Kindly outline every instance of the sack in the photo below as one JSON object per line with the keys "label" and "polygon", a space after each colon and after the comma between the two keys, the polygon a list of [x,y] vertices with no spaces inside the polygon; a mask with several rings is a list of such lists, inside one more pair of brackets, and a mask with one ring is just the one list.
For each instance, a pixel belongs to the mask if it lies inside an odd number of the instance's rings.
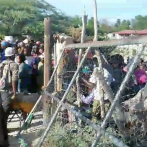
{"label": "sack", "polygon": [[1,79],[0,80],[0,90],[6,89],[6,88],[10,87],[12,80],[10,67],[10,63],[9,63],[5,65],[3,69],[3,74]]}

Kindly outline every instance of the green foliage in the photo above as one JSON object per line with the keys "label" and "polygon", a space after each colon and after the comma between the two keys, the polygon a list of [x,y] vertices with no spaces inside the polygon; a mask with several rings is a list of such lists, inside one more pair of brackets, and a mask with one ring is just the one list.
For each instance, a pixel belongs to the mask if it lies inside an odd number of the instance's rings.
{"label": "green foliage", "polygon": [[[0,0],[0,34],[7,35],[19,36],[26,35],[32,35],[35,39],[38,38],[38,39],[43,38],[44,28],[44,17],[48,17],[52,18],[52,23],[53,33],[67,33],[68,35],[75,36],[79,39],[81,37],[76,34],[80,35],[80,33],[79,32],[72,34],[74,32],[70,30],[78,29],[77,30],[77,31],[81,30],[82,23],[82,19],[79,15],[72,17],[66,15],[60,11],[55,7],[51,5],[45,0]],[[117,19],[115,25],[110,24],[107,20],[104,20],[104,21],[100,23],[98,22],[99,41],[100,40],[107,40],[107,38],[105,38],[106,34],[107,33],[124,30],[133,29],[141,30],[142,29],[147,29],[147,16],[143,16],[139,15],[130,21],[131,20],[123,20]],[[90,19],[88,19],[86,31],[86,35],[92,37],[94,36],[94,20],[92,16]]]}
{"label": "green foliage", "polygon": [[122,20],[122,21],[119,19],[118,18],[115,24],[114,30],[116,31],[127,30],[131,29],[131,24],[130,20]]}
{"label": "green foliage", "polygon": [[[56,124],[52,129],[47,137],[43,147],[49,147],[47,146],[56,147],[87,147],[91,146],[91,144],[95,138],[95,132],[91,127],[87,126],[83,127],[85,128],[79,128],[79,127],[75,130],[74,128],[73,130],[71,126],[68,126],[64,127],[60,126],[56,121]],[[115,147],[109,140],[104,137],[101,137],[101,139],[97,147]],[[76,131],[73,131],[74,130]]]}
{"label": "green foliage", "polygon": [[0,33],[7,35],[19,36],[20,35],[24,34],[33,35],[33,37],[38,38],[42,37],[43,39],[44,25],[44,18],[47,17],[51,17],[53,21],[52,23],[54,32],[65,32],[66,29],[68,17],[63,14],[63,13],[59,11],[53,6],[52,6],[45,1],[29,0],[8,0],[4,1],[0,1],[0,21],[1,25],[0,29]]}
{"label": "green foliage", "polygon": [[4,39],[5,35],[1,34],[0,35],[0,41],[2,41]]}
{"label": "green foliage", "polygon": [[147,29],[147,16],[143,16],[139,15],[134,18],[136,19],[132,19],[132,28],[140,30],[141,29]]}

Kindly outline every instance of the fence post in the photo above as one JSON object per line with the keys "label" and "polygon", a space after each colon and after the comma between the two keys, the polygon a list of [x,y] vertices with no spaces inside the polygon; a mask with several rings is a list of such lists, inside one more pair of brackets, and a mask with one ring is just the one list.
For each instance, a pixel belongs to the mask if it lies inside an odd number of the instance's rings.
{"label": "fence post", "polygon": [[[82,29],[81,38],[81,43],[84,43],[85,39],[86,29],[87,19],[87,15],[85,15],[85,10],[82,18],[82,25],[83,25]],[[79,76],[79,75],[79,73],[76,79],[77,91],[77,97],[78,107],[80,108],[81,107],[80,92]],[[79,50],[78,62],[78,66],[79,66],[82,56],[82,49]],[[79,126],[81,124],[81,120],[79,120]]]}
{"label": "fence post", "polygon": [[97,4],[96,0],[94,0],[94,37],[93,41],[98,41],[98,26],[97,13]]}
{"label": "fence post", "polygon": [[[94,37],[93,41],[98,41],[98,27],[97,12],[97,4],[96,0],[94,0]],[[104,92],[101,88],[99,91],[100,95],[100,102],[101,116],[102,120],[104,117],[105,113],[104,98]],[[98,61],[99,66],[102,73],[103,73],[102,60],[100,51],[97,51],[96,53]],[[102,85],[101,86],[102,88]]]}
{"label": "fence post", "polygon": [[[54,70],[57,64],[57,54],[56,43],[54,43]],[[54,77],[54,92],[57,92],[57,72]]]}
{"label": "fence post", "polygon": [[[99,90],[100,96],[99,94],[100,100],[100,106],[101,114],[101,118],[104,119],[105,113],[105,109],[104,98],[104,94],[103,85],[100,83],[102,83],[101,79],[102,81],[101,77],[99,80],[100,84],[100,88],[101,87],[102,87],[102,90],[101,88]],[[97,52],[95,49],[95,52],[98,62],[101,73],[104,75],[103,66],[102,60],[102,56],[99,50]]]}
{"label": "fence post", "polygon": [[[44,21],[44,86],[47,86],[49,80],[51,75],[51,70],[52,66],[51,61],[51,47],[50,43],[51,44],[50,40],[51,34],[51,19],[49,18],[45,18]],[[43,119],[44,125],[48,125],[47,124],[49,116],[49,110],[50,108],[49,103],[50,105],[50,100],[48,96],[44,96],[43,105]]]}
{"label": "fence post", "polygon": [[[57,69],[57,87],[56,85],[57,89],[57,93],[58,92],[62,91],[62,79],[60,75],[63,71],[63,56],[62,58]],[[60,40],[60,35],[58,36],[59,38],[57,40],[56,46],[56,50],[57,60],[57,62],[59,58],[63,48],[62,46],[63,46]]]}
{"label": "fence post", "polygon": [[[59,37],[58,37],[56,45],[57,45],[56,48],[57,58],[57,62],[59,58],[64,46],[66,46],[68,44],[72,44],[73,43],[73,39],[71,37],[64,35],[66,36],[59,35]],[[59,92],[63,90],[63,86],[62,83],[63,85],[63,80],[61,76],[63,76],[60,74],[63,74],[64,60],[65,57],[63,55],[63,57],[60,61],[57,71],[57,92]],[[64,42],[60,41],[63,39]]]}

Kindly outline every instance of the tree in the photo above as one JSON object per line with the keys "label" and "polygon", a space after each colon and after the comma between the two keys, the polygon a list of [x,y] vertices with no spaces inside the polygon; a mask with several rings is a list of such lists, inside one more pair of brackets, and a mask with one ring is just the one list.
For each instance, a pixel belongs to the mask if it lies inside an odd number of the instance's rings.
{"label": "tree", "polygon": [[94,36],[94,18],[92,17],[88,20],[87,25],[86,34],[89,36]]}
{"label": "tree", "polygon": [[136,19],[132,19],[132,28],[135,29],[141,30],[146,29],[147,29],[147,16],[143,16],[139,15],[134,18]]}
{"label": "tree", "polygon": [[26,0],[7,0],[5,1],[0,1],[0,19],[1,25],[0,32],[1,34],[10,35],[17,35],[27,34],[32,35],[36,37],[43,37],[43,33],[44,27],[43,22],[44,24],[44,18],[47,17],[51,17],[53,21],[52,23],[53,25],[54,32],[62,32],[66,31],[66,26],[69,26],[70,21],[71,21],[69,17],[65,16],[65,14],[64,14],[56,9],[56,8],[45,1],[34,0],[30,1]]}
{"label": "tree", "polygon": [[119,28],[121,24],[121,20],[119,19],[117,19],[115,25],[116,28]]}
{"label": "tree", "polygon": [[114,29],[113,25],[109,25],[111,24],[105,19],[104,18],[101,22],[100,29],[103,33],[109,33],[114,31]]}
{"label": "tree", "polygon": [[128,20],[123,20],[121,23],[120,28],[118,29],[122,30],[126,30],[130,29],[130,21]]}
{"label": "tree", "polygon": [[76,16],[72,18],[72,25],[74,28],[78,28],[82,26],[82,18],[77,15]]}

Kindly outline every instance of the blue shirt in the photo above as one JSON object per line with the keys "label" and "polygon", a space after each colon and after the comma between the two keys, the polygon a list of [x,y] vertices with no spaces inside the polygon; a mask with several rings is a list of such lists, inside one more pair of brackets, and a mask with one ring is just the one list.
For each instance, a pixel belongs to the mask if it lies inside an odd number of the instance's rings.
{"label": "blue shirt", "polygon": [[5,49],[1,54],[1,61],[4,61],[5,59]]}
{"label": "blue shirt", "polygon": [[28,56],[27,58],[26,56],[26,61],[24,62],[30,66],[28,67],[31,67],[32,68],[34,63],[38,64],[39,60],[38,62],[38,58],[30,56]]}

